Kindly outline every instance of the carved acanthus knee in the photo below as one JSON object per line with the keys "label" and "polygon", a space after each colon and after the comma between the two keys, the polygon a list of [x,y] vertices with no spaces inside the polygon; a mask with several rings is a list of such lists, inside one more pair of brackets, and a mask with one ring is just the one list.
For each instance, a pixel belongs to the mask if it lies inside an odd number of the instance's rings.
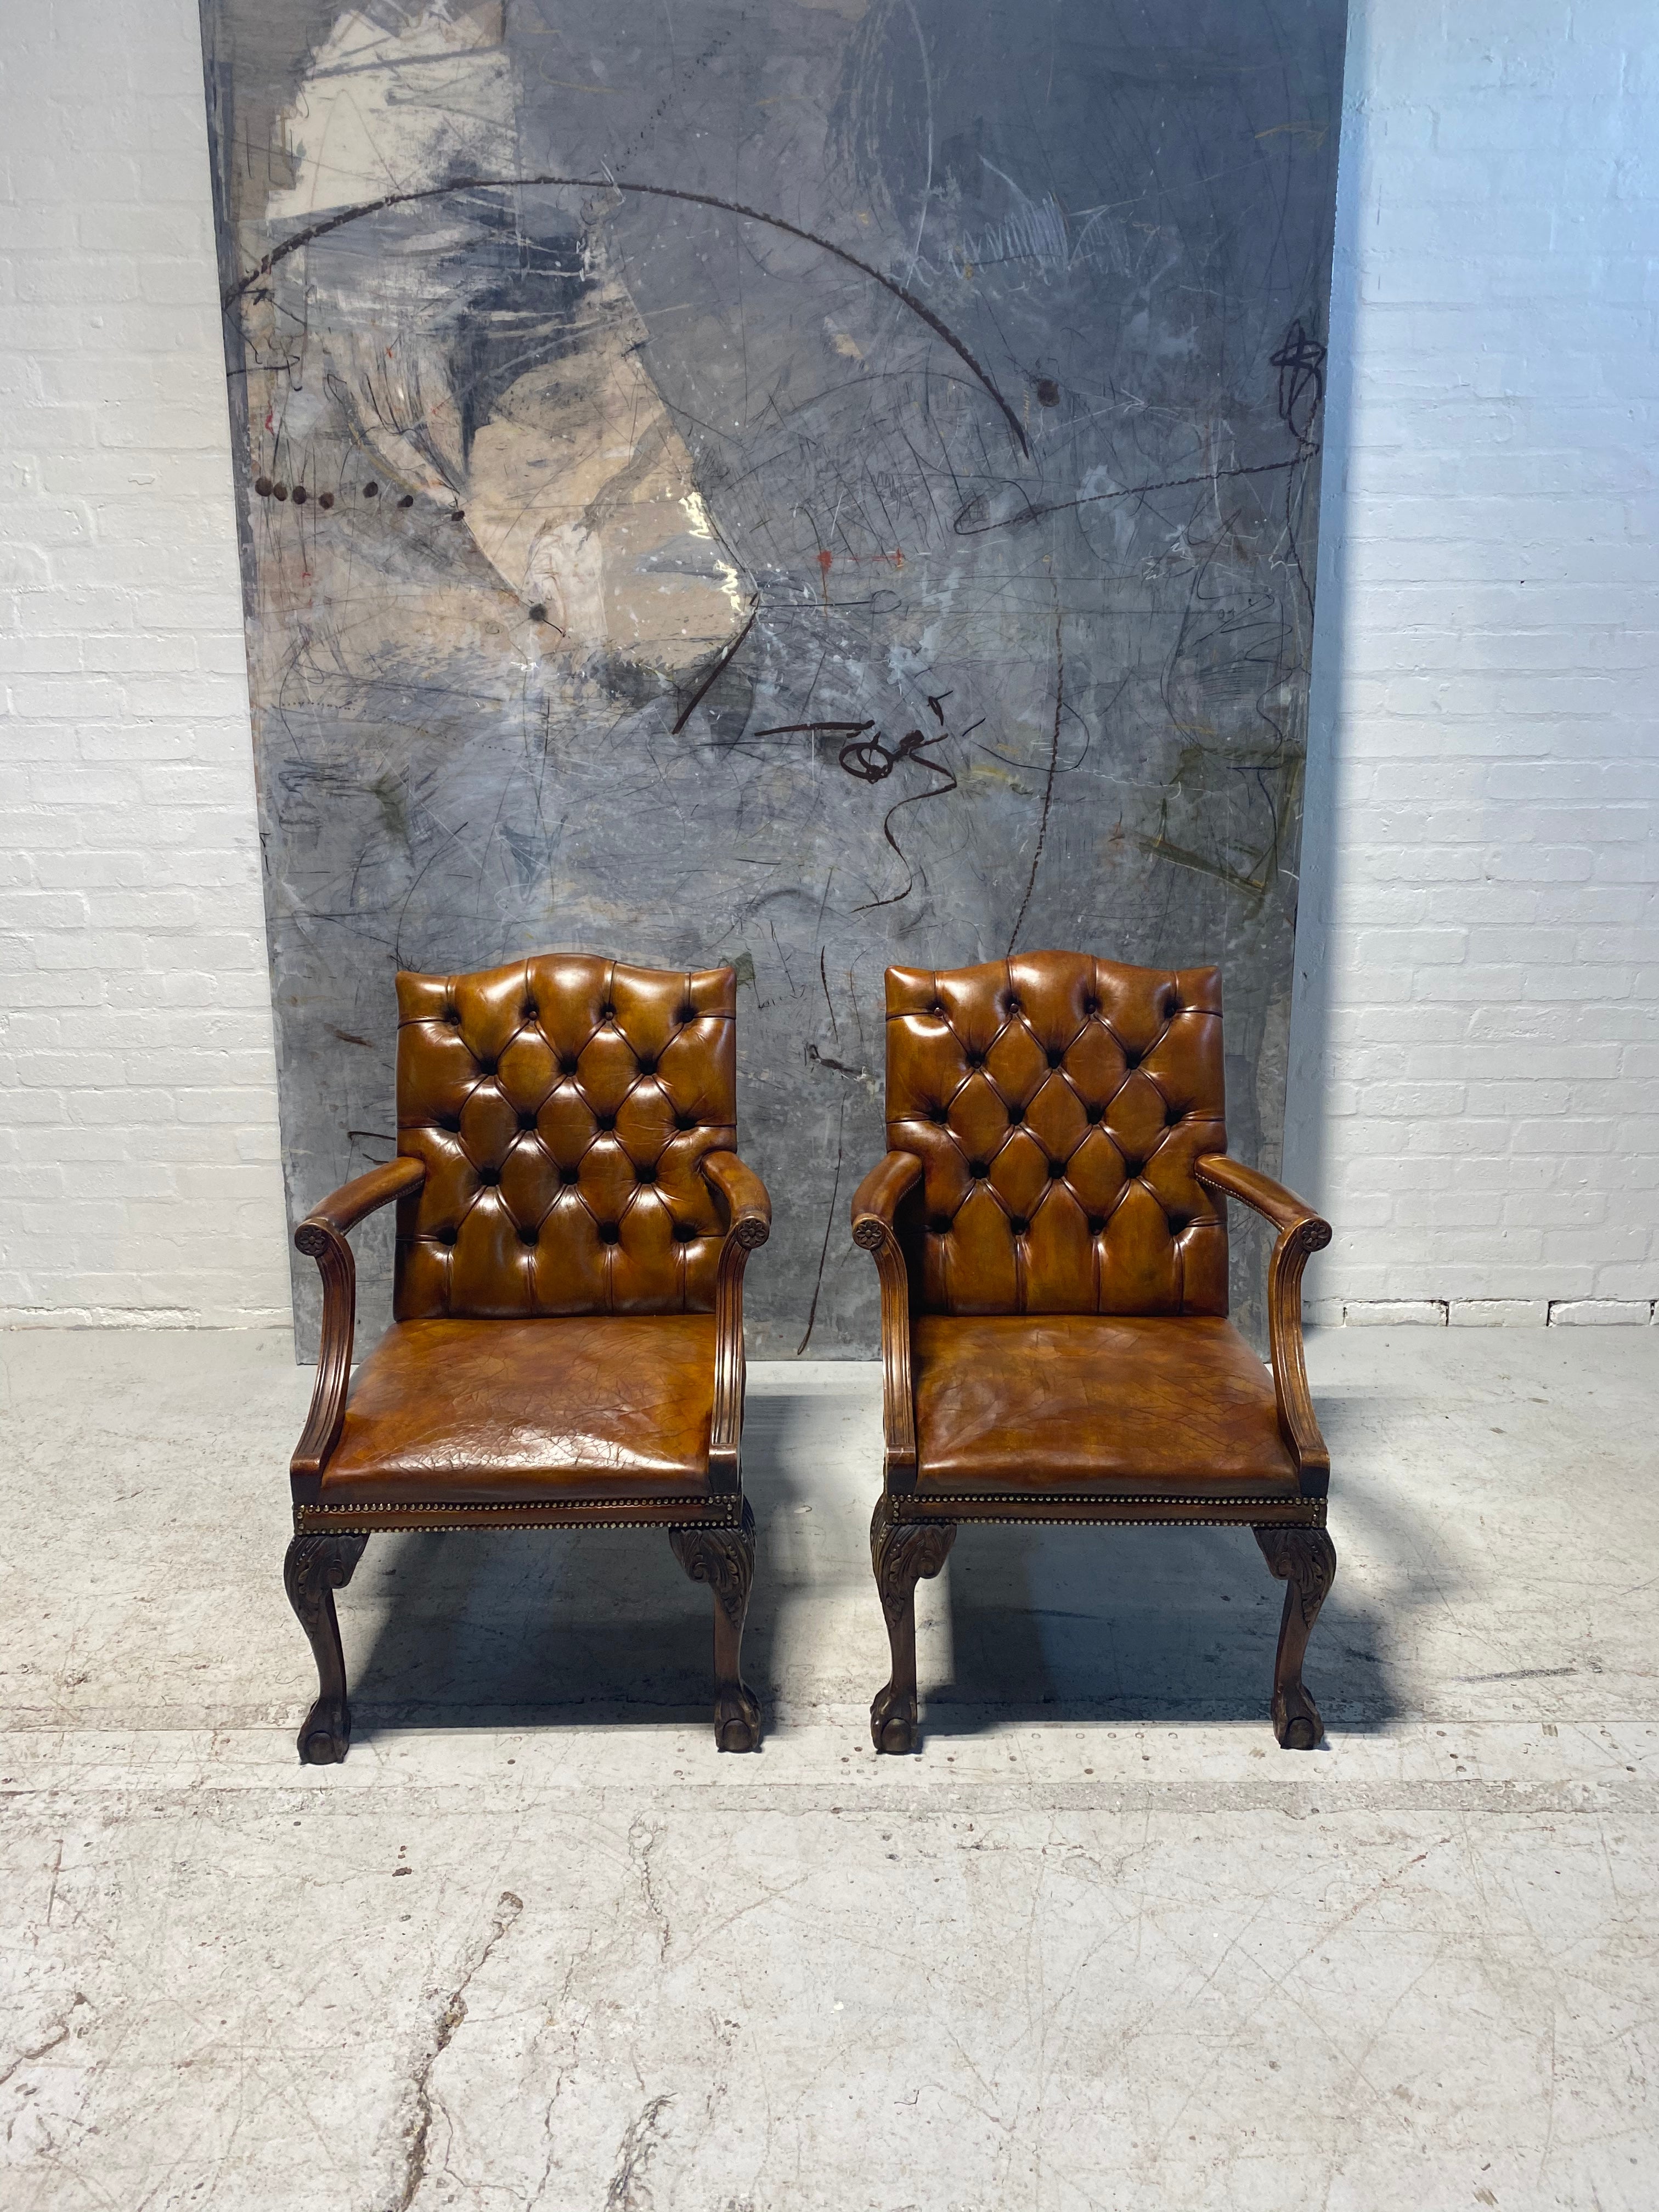
{"label": "carved acanthus knee", "polygon": [[691,1525],[670,1528],[670,1541],[676,1557],[690,1578],[708,1585],[715,1601],[714,1641],[717,1747],[723,1751],[742,1752],[757,1748],[762,1734],[759,1702],[741,1679],[741,1639],[753,1580],[756,1527],[751,1508],[745,1498],[737,1529]]}
{"label": "carved acanthus knee", "polygon": [[1321,1715],[1302,1681],[1302,1664],[1309,1638],[1334,1578],[1336,1564],[1333,1541],[1325,1528],[1280,1526],[1257,1526],[1254,1532],[1271,1573],[1287,1585],[1275,1663],[1272,1717],[1281,1747],[1309,1750],[1317,1744],[1324,1730]]}
{"label": "carved acanthus knee", "polygon": [[298,1734],[298,1749],[302,1764],[327,1764],[343,1762],[349,1747],[351,1724],[343,1658],[333,1593],[349,1583],[368,1540],[367,1533],[300,1534],[290,1541],[284,1560],[284,1582],[289,1601],[308,1638],[318,1668],[319,1692]]}
{"label": "carved acanthus knee", "polygon": [[919,1735],[915,1636],[915,1591],[918,1580],[939,1576],[957,1534],[953,1522],[896,1521],[889,1498],[884,1494],[877,1503],[871,1529],[872,1569],[889,1632],[891,1663],[890,1680],[873,1700],[871,1711],[872,1740],[878,1751],[899,1753],[915,1750]]}

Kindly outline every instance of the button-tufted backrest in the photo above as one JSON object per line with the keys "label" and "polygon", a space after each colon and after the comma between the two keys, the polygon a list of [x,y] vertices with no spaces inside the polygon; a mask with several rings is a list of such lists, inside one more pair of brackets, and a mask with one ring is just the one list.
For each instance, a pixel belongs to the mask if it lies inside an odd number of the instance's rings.
{"label": "button-tufted backrest", "polygon": [[398,1149],[428,1163],[426,1184],[399,1206],[394,1306],[398,1318],[713,1310],[722,1222],[697,1164],[708,1151],[735,1146],[735,978],[730,968],[688,974],[658,971],[586,956],[547,955],[465,975],[398,975]]}
{"label": "button-tufted backrest", "polygon": [[1225,1151],[1219,971],[1154,971],[1062,952],[1042,952],[947,972],[893,967],[886,972],[888,1145],[921,1157],[925,1177],[901,1210],[899,1225],[919,1310],[951,1314],[1096,1312],[1122,1315],[1226,1314],[1228,1272],[1225,1218],[1192,1173],[1199,1155]]}

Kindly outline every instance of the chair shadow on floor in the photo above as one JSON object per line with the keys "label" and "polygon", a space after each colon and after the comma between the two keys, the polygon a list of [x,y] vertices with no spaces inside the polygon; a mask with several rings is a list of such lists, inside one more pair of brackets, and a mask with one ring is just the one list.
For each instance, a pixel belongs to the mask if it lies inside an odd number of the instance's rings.
{"label": "chair shadow on floor", "polygon": [[[1219,1527],[1044,1527],[962,1526],[947,1567],[948,1584],[933,1660],[946,1679],[923,1679],[925,1726],[937,1735],[969,1735],[998,1720],[1114,1720],[1132,1723],[1255,1720],[1267,1723],[1285,1586],[1273,1581],[1249,1530]],[[1353,1733],[1380,1730],[1413,1708],[1391,1657],[1404,1622],[1370,1595],[1376,1577],[1344,1573],[1354,1557],[1403,1563],[1420,1554],[1423,1534],[1395,1494],[1383,1498],[1345,1483],[1338,1467],[1329,1515],[1339,1570],[1309,1644],[1305,1680],[1328,1723]],[[1342,1407],[1326,1397],[1320,1408],[1335,1434],[1341,1429]],[[1421,1602],[1444,1601],[1444,1581]]]}
{"label": "chair shadow on floor", "polygon": [[[592,1530],[376,1535],[339,1604],[358,1740],[400,1729],[702,1723],[712,1711],[710,1595],[679,1569],[663,1530]],[[1133,1724],[1267,1719],[1284,1586],[1273,1581],[1248,1529],[1033,1526],[963,1526],[941,1585],[921,1586],[923,1734],[965,1735],[1008,1722],[1116,1721]],[[819,1423],[823,1403],[778,1394],[750,1400],[744,1484],[757,1520],[757,1572],[744,1644],[744,1673],[777,1729],[779,1702],[823,1697],[829,1683],[809,1656],[801,1682],[781,1679],[794,1609],[830,1584],[845,1593],[870,1660],[854,1690],[862,1703],[879,1686],[885,1641],[864,1533],[879,1484],[879,1464],[827,1469]],[[1346,1482],[1339,1462],[1330,1514],[1339,1572],[1310,1644],[1306,1679],[1328,1725],[1355,1732],[1382,1729],[1411,1708],[1391,1655],[1407,1626],[1398,1592],[1419,1587],[1410,1566],[1431,1540],[1397,1495]],[[1450,1593],[1443,1550],[1436,1584],[1413,1602],[1442,1604]],[[1342,1408],[1327,1399],[1320,1410],[1340,1435]]]}
{"label": "chair shadow on floor", "polygon": [[[711,1595],[685,1576],[671,1551],[666,1529],[390,1534],[374,1537],[339,1608],[350,1672],[355,1733],[360,1741],[405,1726],[506,1727],[592,1723],[651,1724],[708,1720],[713,1707]],[[765,1696],[775,1615],[757,1578],[743,1646],[744,1678]]]}
{"label": "chair shadow on floor", "polygon": [[[714,1709],[712,1595],[680,1569],[665,1528],[385,1534],[373,1537],[350,1586],[338,1599],[356,1741],[410,1727],[496,1728],[705,1723]],[[782,1449],[779,1411],[794,1401],[774,1396],[752,1402],[746,1425],[744,1481],[757,1521],[756,1574],[743,1644],[743,1670],[770,1724],[779,1691],[775,1656],[789,1583],[780,1559],[800,1495],[792,1450]]]}

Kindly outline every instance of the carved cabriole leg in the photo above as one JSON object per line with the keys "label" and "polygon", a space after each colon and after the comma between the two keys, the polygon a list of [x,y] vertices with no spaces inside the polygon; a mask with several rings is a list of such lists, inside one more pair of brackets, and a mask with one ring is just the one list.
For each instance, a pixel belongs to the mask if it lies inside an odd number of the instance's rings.
{"label": "carved cabriole leg", "polygon": [[286,1551],[283,1577],[289,1601],[309,1640],[319,1671],[319,1693],[300,1730],[297,1741],[301,1763],[322,1765],[344,1761],[349,1749],[351,1727],[344,1664],[333,1593],[349,1583],[368,1540],[367,1534],[313,1534],[295,1535]]}
{"label": "carved cabriole leg", "polygon": [[677,1559],[692,1580],[707,1583],[714,1597],[714,1622],[716,1741],[720,1751],[746,1752],[757,1748],[761,1735],[761,1710],[758,1701],[742,1680],[740,1662],[741,1640],[754,1570],[755,1522],[748,1500],[744,1500],[740,1528],[726,1529],[693,1526],[670,1528],[670,1540]]}
{"label": "carved cabriole leg", "polygon": [[876,1505],[871,1532],[872,1567],[888,1627],[891,1659],[890,1680],[872,1701],[871,1717],[872,1740],[878,1752],[899,1753],[915,1751],[919,1739],[915,1646],[915,1594],[917,1580],[939,1575],[956,1539],[956,1525],[944,1522],[906,1522],[894,1521],[889,1498],[884,1494]]}
{"label": "carved cabriole leg", "polygon": [[1331,1538],[1323,1528],[1258,1526],[1254,1532],[1272,1574],[1288,1583],[1276,1656],[1272,1712],[1275,1733],[1282,1748],[1313,1749],[1324,1732],[1319,1711],[1302,1683],[1302,1664],[1310,1635],[1335,1576],[1335,1555]]}

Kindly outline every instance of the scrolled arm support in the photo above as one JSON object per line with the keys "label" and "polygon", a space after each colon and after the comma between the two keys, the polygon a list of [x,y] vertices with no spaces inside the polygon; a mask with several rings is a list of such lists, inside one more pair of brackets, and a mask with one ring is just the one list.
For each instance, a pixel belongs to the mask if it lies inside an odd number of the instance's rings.
{"label": "scrolled arm support", "polygon": [[701,1170],[726,1218],[726,1225],[717,1267],[715,1298],[715,1377],[710,1446],[710,1488],[717,1493],[733,1494],[740,1488],[739,1449],[744,1392],[743,1279],[750,1254],[768,1242],[771,1223],[770,1199],[762,1177],[732,1152],[720,1150],[702,1156]]}
{"label": "scrolled arm support", "polygon": [[295,1230],[295,1248],[316,1261],[322,1280],[323,1308],[319,1357],[312,1402],[306,1426],[290,1462],[291,1489],[295,1504],[314,1503],[324,1468],[337,1443],[343,1425],[355,1334],[356,1271],[347,1232],[370,1212],[421,1187],[427,1173],[423,1161],[401,1156],[351,1181],[314,1207]]}
{"label": "scrolled arm support", "polygon": [[864,1178],[852,1201],[852,1226],[854,1243],[871,1252],[877,1266],[880,1291],[884,1385],[884,1428],[888,1489],[902,1492],[914,1489],[917,1453],[911,1374],[909,1297],[907,1265],[895,1225],[898,1206],[921,1179],[924,1167],[919,1155],[891,1151]]}
{"label": "scrolled arm support", "polygon": [[1199,1158],[1194,1172],[1202,1186],[1246,1203],[1279,1231],[1269,1262],[1267,1310],[1269,1346],[1281,1437],[1296,1461],[1304,1496],[1323,1497],[1328,1491],[1329,1455],[1315,1414],[1305,1370],[1301,1297],[1303,1276],[1309,1258],[1332,1241],[1331,1225],[1281,1184],[1226,1155],[1214,1154]]}

